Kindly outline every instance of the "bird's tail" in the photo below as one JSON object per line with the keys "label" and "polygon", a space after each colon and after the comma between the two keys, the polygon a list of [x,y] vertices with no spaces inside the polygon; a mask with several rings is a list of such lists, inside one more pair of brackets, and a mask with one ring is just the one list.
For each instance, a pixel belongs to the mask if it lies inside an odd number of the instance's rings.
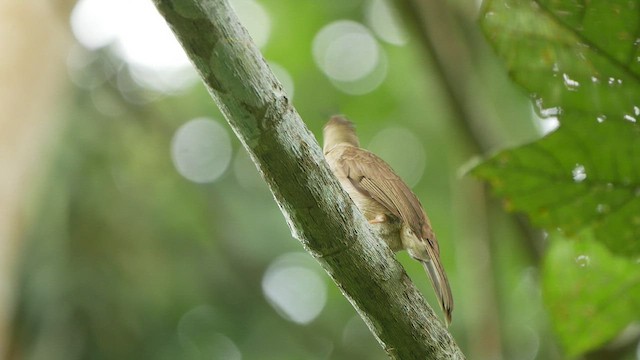
{"label": "bird's tail", "polygon": [[446,274],[438,257],[431,257],[431,259],[427,261],[420,261],[428,275],[440,303],[441,308],[446,318],[447,327],[449,326],[452,320],[452,315],[454,304],[450,286]]}

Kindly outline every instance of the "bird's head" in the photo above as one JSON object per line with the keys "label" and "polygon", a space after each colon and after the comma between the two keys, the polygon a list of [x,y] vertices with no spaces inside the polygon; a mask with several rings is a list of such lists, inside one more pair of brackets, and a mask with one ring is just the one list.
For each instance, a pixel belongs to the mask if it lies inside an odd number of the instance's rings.
{"label": "bird's head", "polygon": [[323,137],[324,141],[323,150],[325,154],[334,147],[339,144],[344,143],[354,146],[359,147],[359,141],[355,131],[355,125],[343,116],[339,115],[333,115],[323,128]]}

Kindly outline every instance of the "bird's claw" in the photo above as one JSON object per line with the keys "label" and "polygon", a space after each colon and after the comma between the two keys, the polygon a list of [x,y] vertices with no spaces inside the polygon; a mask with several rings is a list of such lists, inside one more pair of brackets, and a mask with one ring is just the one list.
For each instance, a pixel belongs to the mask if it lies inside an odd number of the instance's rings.
{"label": "bird's claw", "polygon": [[383,223],[387,221],[387,217],[383,214],[379,214],[374,218],[367,221],[371,224],[374,224]]}

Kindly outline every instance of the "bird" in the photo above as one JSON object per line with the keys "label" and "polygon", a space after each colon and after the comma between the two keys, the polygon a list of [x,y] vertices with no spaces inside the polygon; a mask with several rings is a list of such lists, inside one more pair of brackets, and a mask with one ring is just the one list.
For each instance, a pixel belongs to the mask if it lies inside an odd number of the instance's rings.
{"label": "bird", "polygon": [[409,187],[383,159],[360,147],[354,124],[342,115],[336,115],[331,117],[323,129],[323,154],[331,170],[341,185],[368,221],[373,231],[384,240],[394,253],[405,249],[411,257],[420,262],[428,275],[445,317],[447,326],[451,323],[454,304],[451,289],[441,260],[438,242],[428,217],[418,198]]}

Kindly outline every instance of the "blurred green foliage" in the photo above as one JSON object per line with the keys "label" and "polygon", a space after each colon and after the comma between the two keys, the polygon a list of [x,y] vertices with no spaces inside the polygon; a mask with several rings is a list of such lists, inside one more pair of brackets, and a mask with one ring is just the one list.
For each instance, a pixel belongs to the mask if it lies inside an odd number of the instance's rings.
{"label": "blurred green foliage", "polygon": [[[533,96],[541,115],[558,114],[562,127],[541,140],[497,155],[474,170],[507,199],[507,209],[525,212],[535,224],[564,234],[551,234],[541,282],[547,313],[543,308],[535,249],[505,214],[492,206],[477,205],[484,201],[478,183],[459,175],[473,154],[454,125],[440,84],[415,35],[402,47],[378,41],[387,56],[388,71],[384,82],[372,92],[354,97],[338,90],[313,61],[312,39],[326,24],[345,19],[365,23],[369,1],[333,2],[262,0],[272,23],[269,41],[262,50],[266,59],[287,69],[295,84],[294,106],[317,136],[329,115],[342,112],[355,122],[365,148],[383,129],[400,129],[414,134],[424,146],[425,171],[413,188],[426,207],[439,239],[457,305],[451,332],[469,359],[558,359],[566,356],[557,348],[555,334],[570,357],[600,347],[637,318],[637,200],[637,125],[623,120],[624,115],[637,117],[638,63],[625,61],[639,48],[633,35],[638,23],[633,1],[598,2],[582,9],[570,1],[487,1],[481,13],[483,30],[513,77]],[[69,68],[73,87],[68,103],[66,126],[42,184],[26,236],[16,301],[11,354],[18,359],[382,359],[386,356],[359,317],[318,265],[310,261],[303,266],[321,276],[327,287],[327,301],[318,317],[306,325],[291,321],[263,292],[265,274],[285,253],[306,254],[290,233],[271,195],[237,140],[232,137],[233,157],[224,174],[213,183],[196,184],[180,176],[171,161],[171,139],[181,124],[203,115],[223,123],[223,117],[202,85],[164,94],[138,84],[131,75],[131,66],[116,56],[113,46],[94,51],[75,49],[83,65]],[[487,45],[475,42],[472,51],[478,77],[466,84],[489,114],[487,123],[475,124],[476,130],[492,134],[493,147],[515,146],[540,137],[528,100],[512,84]],[[436,303],[423,270],[403,252],[397,256],[432,305]],[[476,40],[479,30],[475,20],[462,15],[475,12],[474,3],[452,2],[464,32]],[[400,157],[382,152],[395,168],[403,168]],[[471,232],[480,229],[489,232],[489,243],[474,246],[484,238]]]}

